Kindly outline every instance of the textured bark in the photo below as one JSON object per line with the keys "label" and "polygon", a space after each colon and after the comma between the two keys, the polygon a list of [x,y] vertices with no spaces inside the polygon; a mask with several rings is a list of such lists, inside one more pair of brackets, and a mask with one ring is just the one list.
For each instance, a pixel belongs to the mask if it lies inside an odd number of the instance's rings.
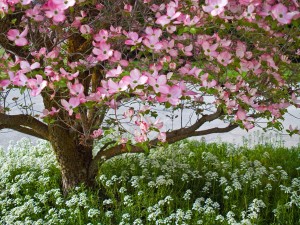
{"label": "textured bark", "polygon": [[58,126],[54,126],[49,128],[50,137],[50,141],[55,152],[56,157],[60,167],[62,176],[62,188],[65,195],[73,188],[78,185],[83,184],[87,186],[92,186],[95,179],[90,177],[88,173],[90,164],[92,160],[92,147],[83,146],[78,143],[75,138],[70,135],[68,131]]}

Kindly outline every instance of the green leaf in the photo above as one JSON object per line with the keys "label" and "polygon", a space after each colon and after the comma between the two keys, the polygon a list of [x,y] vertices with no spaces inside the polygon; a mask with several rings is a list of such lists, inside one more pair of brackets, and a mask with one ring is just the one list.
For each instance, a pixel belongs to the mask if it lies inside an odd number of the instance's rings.
{"label": "green leaf", "polygon": [[66,81],[63,79],[61,80],[60,80],[54,83],[55,85],[56,86],[60,88],[64,88],[67,87]]}
{"label": "green leaf", "polygon": [[15,25],[14,24],[16,23],[17,19],[16,18],[11,20],[11,24]]}
{"label": "green leaf", "polygon": [[192,28],[191,27],[189,32],[192,34],[196,34],[197,33],[197,29],[193,27]]}
{"label": "green leaf", "polygon": [[18,90],[20,90],[20,93],[22,96],[27,88],[26,87],[22,87]]}
{"label": "green leaf", "polygon": [[92,108],[95,104],[94,102],[88,101],[89,102],[85,102],[84,105],[85,106],[88,108]]}
{"label": "green leaf", "polygon": [[129,142],[127,142],[126,145],[127,150],[130,152],[131,152],[132,148],[131,143]]}
{"label": "green leaf", "polygon": [[137,47],[138,46],[132,46],[130,50],[131,52],[135,50]]}

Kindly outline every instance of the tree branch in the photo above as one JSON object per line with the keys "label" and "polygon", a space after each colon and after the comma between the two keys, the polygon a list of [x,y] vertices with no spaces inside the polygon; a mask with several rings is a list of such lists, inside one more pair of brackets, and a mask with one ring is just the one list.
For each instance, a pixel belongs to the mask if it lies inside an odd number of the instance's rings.
{"label": "tree branch", "polygon": [[49,137],[48,126],[42,122],[33,117],[29,115],[21,115],[23,114],[17,115],[8,115],[1,113],[0,114],[0,129],[2,129],[6,128],[11,129],[27,134],[47,140],[49,140]]}
{"label": "tree branch", "polygon": [[223,133],[228,132],[238,127],[238,125],[236,124],[231,124],[226,127],[222,128],[216,127],[210,129],[198,131],[194,131],[190,133],[188,133],[180,132],[177,136],[173,136],[173,137],[168,139],[168,143],[174,143],[178,141],[182,140],[189,137],[198,136],[202,136],[215,133]]}
{"label": "tree branch", "polygon": [[229,132],[234,129],[238,127],[238,125],[236,124],[231,124],[226,127],[222,128],[217,127],[205,130],[197,131],[194,132],[192,136],[201,136],[214,133],[224,133]]}
{"label": "tree branch", "polygon": [[[166,136],[166,140],[169,144],[194,136],[200,136],[215,133],[222,133],[227,132],[239,126],[235,124],[230,124],[224,128],[219,128],[217,127],[201,131],[197,131],[198,128],[206,122],[212,121],[218,118],[222,115],[222,111],[219,109],[214,113],[209,115],[205,115],[202,117],[191,126],[187,128],[183,128],[179,129],[169,132],[167,132]],[[89,169],[89,173],[90,177],[95,176],[98,170],[98,164],[102,161],[107,160],[115,156],[120,155],[126,153],[141,153],[145,151],[141,148],[136,146],[131,145],[131,149],[129,150],[123,145],[118,145],[108,149],[99,151],[92,161]],[[159,140],[155,139],[149,142],[149,147],[151,148],[156,147]]]}
{"label": "tree branch", "polygon": [[141,153],[145,151],[141,148],[136,146],[131,145],[131,149],[129,151],[126,147],[126,146],[121,145],[117,145],[107,150],[101,151],[99,151],[95,157],[93,159],[89,167],[89,171],[88,173],[90,178],[92,178],[96,176],[98,171],[99,165],[101,162],[109,159],[115,156],[120,155],[126,153]]}
{"label": "tree branch", "polygon": [[204,115],[199,119],[192,125],[190,127],[184,128],[180,128],[178,129],[167,133],[167,140],[170,140],[179,136],[186,135],[187,137],[193,132],[194,132],[201,127],[204,123],[213,121],[214,120],[218,118],[222,115],[222,111],[221,108],[218,108],[216,112],[212,114],[206,115]]}
{"label": "tree branch", "polygon": [[5,129],[11,129],[28,135],[36,137],[42,139],[47,140],[49,139],[44,139],[46,138],[37,133],[33,130],[29,128],[20,126],[13,126],[5,125],[7,126],[1,125],[0,126],[0,130]]}

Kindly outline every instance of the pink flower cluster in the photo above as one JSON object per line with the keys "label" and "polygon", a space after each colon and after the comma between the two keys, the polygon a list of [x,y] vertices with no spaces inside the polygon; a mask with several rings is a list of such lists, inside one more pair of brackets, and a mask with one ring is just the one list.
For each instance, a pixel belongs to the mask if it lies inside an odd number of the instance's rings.
{"label": "pink flower cluster", "polygon": [[[206,104],[222,107],[229,119],[250,130],[255,124],[253,113],[260,113],[270,116],[274,121],[280,119],[285,109],[292,104],[296,105],[297,97],[294,90],[293,95],[288,92],[289,82],[284,73],[287,65],[292,66],[289,56],[283,54],[282,44],[296,43],[297,37],[287,33],[288,25],[300,18],[298,1],[256,0],[207,0],[201,5],[199,0],[185,1],[176,0],[164,2],[158,5],[146,0],[138,2],[152,11],[154,18],[145,18],[144,23],[136,21],[126,28],[112,23],[104,28],[97,23],[104,17],[105,5],[99,4],[93,7],[93,17],[87,7],[73,14],[71,8],[76,4],[87,4],[82,1],[68,0],[48,0],[38,4],[31,0],[15,1],[0,0],[0,14],[4,15],[14,11],[19,3],[24,9],[24,16],[20,25],[14,25],[7,31],[7,38],[11,44],[28,50],[28,59],[16,57],[5,54],[0,61],[0,66],[6,69],[7,76],[0,81],[0,89],[16,87],[29,89],[32,96],[38,96],[45,91],[53,101],[58,96],[60,108],[53,107],[44,111],[42,115],[54,117],[60,112],[79,120],[81,108],[98,107],[109,107],[115,110],[130,98],[152,105],[159,105],[176,108],[183,102],[189,102],[191,107],[201,112],[205,103],[204,95],[213,96],[215,102]],[[160,119],[154,120],[145,114],[146,109],[138,111],[131,109],[123,115],[128,119],[132,119],[136,127],[134,138],[136,142],[148,141],[148,134],[154,130],[159,140],[166,141],[166,134],[163,130],[163,123]],[[69,56],[66,50],[67,39],[79,34],[88,44],[89,48]],[[120,8],[123,18],[131,18],[139,8],[126,2]],[[53,46],[36,47],[34,37],[39,32],[50,39]],[[289,94],[291,99],[274,100],[272,94],[281,92]],[[103,129],[97,129],[90,136],[97,139],[103,135]],[[86,82],[93,79],[94,73],[101,78],[88,87]],[[270,46],[262,38],[264,34],[270,39]],[[256,34],[262,34],[259,39],[251,39]],[[30,25],[25,21],[31,21]],[[299,47],[295,54],[299,53]]]}

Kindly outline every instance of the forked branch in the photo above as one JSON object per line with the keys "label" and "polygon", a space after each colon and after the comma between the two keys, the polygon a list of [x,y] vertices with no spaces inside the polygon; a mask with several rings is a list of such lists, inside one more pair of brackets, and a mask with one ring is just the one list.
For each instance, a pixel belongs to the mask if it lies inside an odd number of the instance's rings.
{"label": "forked branch", "polygon": [[[206,122],[212,121],[220,117],[222,113],[222,110],[218,110],[214,113],[209,115],[205,115],[195,122],[192,126],[185,128],[178,129],[170,132],[166,132],[166,140],[169,144],[194,136],[200,136],[215,133],[221,133],[228,132],[234,129],[239,126],[236,124],[230,124],[226,127],[222,128],[217,127],[205,130],[197,131],[198,128]],[[137,146],[131,145],[131,149],[127,149],[124,145],[121,144],[108,149],[99,151],[92,161],[89,169],[89,173],[90,177],[94,177],[97,173],[99,165],[103,161],[125,153],[141,153],[145,150]],[[149,142],[149,148],[153,148],[156,147],[159,140],[155,139]]]}

